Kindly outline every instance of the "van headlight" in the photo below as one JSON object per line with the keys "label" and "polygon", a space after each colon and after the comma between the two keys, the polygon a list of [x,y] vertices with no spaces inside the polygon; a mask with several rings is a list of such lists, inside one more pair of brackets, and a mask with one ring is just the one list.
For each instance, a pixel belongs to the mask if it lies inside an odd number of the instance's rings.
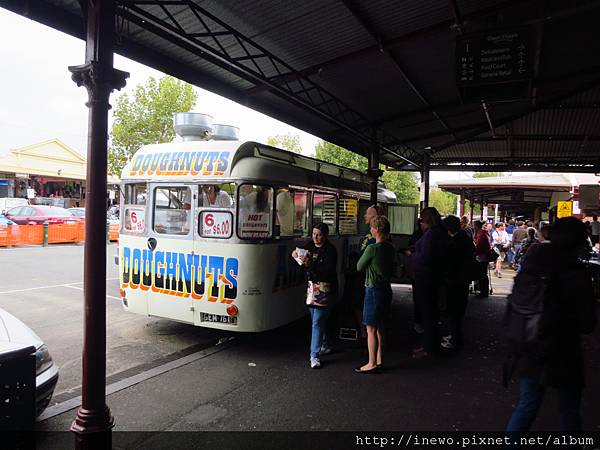
{"label": "van headlight", "polygon": [[36,377],[48,369],[53,365],[53,361],[49,351],[47,345],[44,344],[38,348],[36,352]]}

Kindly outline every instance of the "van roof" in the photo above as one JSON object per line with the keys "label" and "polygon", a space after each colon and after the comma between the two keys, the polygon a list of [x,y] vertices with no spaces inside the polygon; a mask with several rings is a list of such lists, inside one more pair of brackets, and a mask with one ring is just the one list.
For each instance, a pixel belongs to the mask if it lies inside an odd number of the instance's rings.
{"label": "van roof", "polygon": [[122,181],[144,180],[149,181],[206,182],[211,180],[239,178],[262,179],[266,176],[275,181],[278,176],[289,183],[304,181],[317,185],[328,185],[360,191],[365,190],[369,180],[363,173],[295,153],[251,141],[241,143],[237,141],[194,141],[147,145],[141,148],[124,168],[121,175]]}

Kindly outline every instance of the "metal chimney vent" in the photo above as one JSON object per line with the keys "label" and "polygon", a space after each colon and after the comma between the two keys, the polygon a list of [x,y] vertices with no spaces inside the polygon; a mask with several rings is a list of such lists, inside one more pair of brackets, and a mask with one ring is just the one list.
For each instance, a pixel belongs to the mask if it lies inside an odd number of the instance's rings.
{"label": "metal chimney vent", "polygon": [[219,124],[213,124],[213,140],[221,140],[232,141],[239,140],[239,128],[231,125]]}
{"label": "metal chimney vent", "polygon": [[210,139],[212,131],[212,121],[213,117],[206,114],[185,112],[187,113],[175,113],[173,116],[173,127],[177,134],[182,137],[184,141],[191,141],[206,140]]}

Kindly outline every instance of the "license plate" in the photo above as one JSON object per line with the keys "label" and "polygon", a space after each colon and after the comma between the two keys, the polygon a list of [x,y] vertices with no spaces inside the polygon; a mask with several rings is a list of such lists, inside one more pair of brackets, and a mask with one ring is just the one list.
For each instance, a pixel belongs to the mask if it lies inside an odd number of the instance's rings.
{"label": "license plate", "polygon": [[237,325],[237,317],[231,316],[226,316],[214,314],[205,313],[201,313],[201,321],[206,322],[220,323],[224,324]]}

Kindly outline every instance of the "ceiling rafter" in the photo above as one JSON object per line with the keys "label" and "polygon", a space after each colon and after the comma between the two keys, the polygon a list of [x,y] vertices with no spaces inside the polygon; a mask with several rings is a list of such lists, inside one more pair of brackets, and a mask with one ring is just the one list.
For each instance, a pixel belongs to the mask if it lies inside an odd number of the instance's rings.
{"label": "ceiling rafter", "polygon": [[456,137],[451,129],[448,125],[433,107],[406,72],[399,58],[383,45],[385,39],[379,32],[376,26],[370,22],[365,13],[359,9],[353,0],[341,0],[344,5],[357,21],[367,32],[377,44],[380,48],[380,52],[384,55],[387,56],[403,79],[413,92],[425,106],[439,123],[446,129],[451,136]]}
{"label": "ceiling rafter", "polygon": [[[400,46],[408,40],[417,38],[421,36],[453,28],[456,23],[456,18],[451,18],[420,29],[408,32],[387,40],[382,40],[381,45],[377,44],[366,48],[345,54],[327,61],[323,61],[313,66],[302,69],[301,73],[307,76],[315,75],[324,70],[347,62],[351,62],[364,57],[379,53],[382,47],[391,51],[395,47]],[[466,14],[461,18],[465,22],[477,20],[502,11],[519,4],[530,3],[536,0],[510,0]],[[258,88],[254,93],[259,92],[261,88]]]}
{"label": "ceiling rafter", "polygon": [[[372,145],[373,128],[365,117],[351,108],[332,94],[295,70],[282,60],[190,0],[122,0],[117,11],[118,15],[142,28],[147,30],[180,47],[209,61],[213,64],[259,86],[264,86],[270,91],[301,108],[308,110],[356,137],[365,145]],[[238,59],[220,44],[210,45],[186,31],[169,9],[174,6],[187,8],[195,17],[209,35],[216,31],[221,36],[228,35],[234,38],[239,45],[235,48],[244,52],[243,59]],[[405,145],[400,153],[398,149],[393,150],[384,146],[380,146],[383,153],[387,153],[418,168],[420,153]],[[260,60],[279,76],[283,75],[282,70],[295,74],[295,85],[299,85],[299,89],[286,82],[284,86],[272,82],[265,74],[265,69],[256,62]],[[158,6],[166,17],[159,17],[146,10],[143,6]],[[309,90],[317,93],[318,101],[308,94]],[[358,133],[359,129],[370,129],[370,133]]]}
{"label": "ceiling rafter", "polygon": [[[591,82],[587,83],[568,93],[565,93],[559,96],[555,96],[544,101],[538,103],[539,107],[529,107],[523,111],[510,116],[494,120],[494,125],[496,129],[509,123],[541,109],[549,105],[558,104],[563,101],[578,94],[597,88],[600,83],[600,79],[596,79]],[[489,127],[486,123],[484,126],[474,129],[474,131],[468,135],[463,137],[459,140],[450,141],[433,149],[433,153],[437,153],[447,148],[463,143],[468,142],[489,130]]]}

